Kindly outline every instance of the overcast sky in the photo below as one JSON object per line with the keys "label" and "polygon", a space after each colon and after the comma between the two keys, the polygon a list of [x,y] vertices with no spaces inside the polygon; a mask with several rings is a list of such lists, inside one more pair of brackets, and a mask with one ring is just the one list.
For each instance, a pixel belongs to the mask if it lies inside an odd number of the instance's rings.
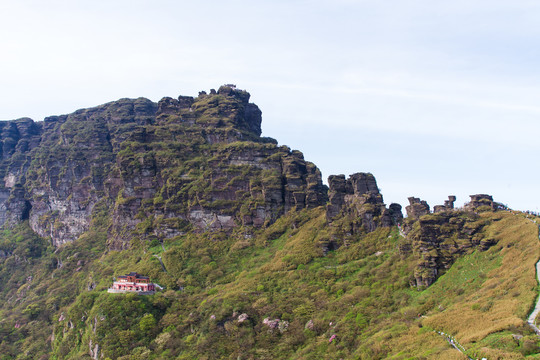
{"label": "overcast sky", "polygon": [[0,119],[9,120],[27,116],[40,121],[46,116],[66,113],[125,97],[146,97],[156,102],[164,96],[193,95],[229,82],[249,91],[263,112],[263,134],[304,153],[306,159],[318,165],[325,179],[330,175],[372,171],[387,203],[397,202],[405,206],[409,195],[424,198],[431,206],[442,203],[450,193],[458,196],[458,204],[468,200],[469,194],[486,193],[516,209],[538,211],[540,207],[538,139],[540,131],[540,1],[506,0],[447,1],[429,0],[236,1],[94,0],[0,1],[0,84]]}

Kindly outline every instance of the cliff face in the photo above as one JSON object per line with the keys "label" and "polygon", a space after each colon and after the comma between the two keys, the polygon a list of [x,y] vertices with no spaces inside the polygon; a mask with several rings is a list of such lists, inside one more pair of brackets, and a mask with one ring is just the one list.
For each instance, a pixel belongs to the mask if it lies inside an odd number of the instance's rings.
{"label": "cliff face", "polygon": [[476,249],[483,251],[494,245],[496,241],[484,233],[484,228],[491,223],[481,216],[479,212],[498,208],[498,203],[493,202],[492,196],[486,195],[471,195],[471,202],[466,204],[462,209],[454,209],[455,196],[451,195],[444,205],[436,205],[432,214],[426,202],[414,197],[409,198],[410,204],[407,208],[408,217],[402,225],[407,237],[400,245],[400,250],[402,254],[412,253],[417,260],[415,268],[410,280],[411,286],[424,288],[432,285],[441,274],[451,267],[457,258]]}
{"label": "cliff face", "polygon": [[[115,249],[127,248],[132,240],[164,240],[192,231],[230,232],[241,226],[248,237],[253,228],[267,227],[286,212],[325,205],[329,233],[320,243],[324,252],[358,241],[367,233],[403,222],[400,204],[385,205],[374,176],[369,173],[356,173],[347,178],[343,175],[329,176],[329,189],[322,184],[320,172],[315,165],[304,160],[302,153],[277,144],[274,139],[261,137],[261,110],[249,101],[250,94],[229,84],[195,97],[164,98],[156,104],[145,98],[120,100],[67,115],[49,117],[39,124],[27,118],[0,123],[1,158],[0,170],[0,225],[12,227],[26,219],[33,230],[56,246],[73,241],[90,229],[93,215],[105,212],[108,223],[108,247]],[[409,238],[401,245],[404,251],[412,251],[420,258],[411,285],[429,286],[454,258],[479,244],[467,227],[475,221],[463,212],[452,211],[455,197],[450,197],[446,205],[437,207],[438,214],[430,215],[429,205],[417,198],[410,198],[411,205],[407,207],[408,218],[403,226]],[[474,195],[468,212],[478,208],[493,208],[492,198],[486,195]]]}
{"label": "cliff face", "polygon": [[123,99],[93,108],[80,110],[68,115],[48,117],[41,124],[25,118],[1,123],[2,158],[0,173],[4,180],[0,187],[0,224],[13,225],[22,220],[29,219],[32,229],[42,236],[50,238],[55,246],[74,240],[89,228],[93,210],[98,203],[112,214],[110,228],[110,247],[124,248],[133,236],[162,239],[175,236],[186,230],[230,230],[240,225],[264,226],[289,210],[320,206],[326,202],[326,188],[322,184],[320,171],[311,163],[306,162],[300,152],[277,146],[275,140],[261,137],[261,112],[255,104],[249,103],[249,94],[232,86],[223,86],[216,92],[202,93],[196,98],[182,96],[177,99],[165,98],[156,104],[147,99]]}
{"label": "cliff face", "polygon": [[382,195],[379,191],[375,178],[371,173],[356,173],[346,179],[344,175],[340,175],[330,176],[328,180],[329,184],[329,203],[327,206],[327,219],[330,223],[343,218],[350,218],[351,232],[358,232],[362,230],[365,232],[372,232],[378,227],[388,227],[398,223],[403,217],[400,204],[391,204],[389,208],[385,206]]}
{"label": "cliff face", "polygon": [[25,181],[25,176],[31,164],[31,157],[30,153],[39,145],[42,131],[42,124],[38,123],[34,123],[31,119],[25,118],[6,122],[0,122],[1,161],[0,162],[0,189],[0,225],[5,223],[13,225],[20,221],[28,218],[30,205],[25,196],[23,185]]}

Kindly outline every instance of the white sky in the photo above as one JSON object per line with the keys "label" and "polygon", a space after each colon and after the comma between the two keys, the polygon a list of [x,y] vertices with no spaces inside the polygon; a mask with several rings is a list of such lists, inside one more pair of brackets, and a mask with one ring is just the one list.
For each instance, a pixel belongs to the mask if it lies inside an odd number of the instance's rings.
{"label": "white sky", "polygon": [[207,1],[126,0],[60,1],[0,0],[0,119],[8,120],[27,116],[37,120],[125,97],[146,97],[156,101],[165,96],[192,95],[231,82],[252,93],[252,100],[263,110],[263,135],[276,138],[279,142],[304,152],[306,158],[319,166],[325,179],[335,173],[373,172],[386,201],[407,204],[406,197],[415,195],[432,205],[441,204],[450,193],[458,196],[458,204],[468,200],[468,194],[487,193],[516,209],[540,210],[538,138],[540,131],[540,1],[480,0],[473,1],[405,0]]}

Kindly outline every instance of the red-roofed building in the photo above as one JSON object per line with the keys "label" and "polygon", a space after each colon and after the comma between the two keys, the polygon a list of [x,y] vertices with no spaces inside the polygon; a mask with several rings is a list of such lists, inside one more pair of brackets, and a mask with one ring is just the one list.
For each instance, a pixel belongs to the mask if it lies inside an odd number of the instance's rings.
{"label": "red-roofed building", "polygon": [[143,276],[135,272],[131,272],[125,275],[119,276],[117,280],[113,282],[113,287],[108,289],[108,292],[113,293],[121,293],[132,292],[137,293],[143,295],[147,295],[154,294],[156,288],[155,284],[151,283],[149,277]]}

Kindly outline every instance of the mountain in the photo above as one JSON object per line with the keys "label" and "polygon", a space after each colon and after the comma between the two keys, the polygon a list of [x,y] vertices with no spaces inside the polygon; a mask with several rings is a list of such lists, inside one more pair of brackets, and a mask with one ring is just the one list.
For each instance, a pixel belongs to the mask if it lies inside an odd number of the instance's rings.
{"label": "mountain", "polygon": [[[144,98],[121,100],[36,122],[26,118],[0,123],[1,158],[0,165],[0,313],[0,359],[264,359],[501,358],[522,358],[539,351],[540,340],[526,321],[537,296],[535,264],[539,257],[537,216],[509,210],[485,194],[473,195],[465,208],[454,208],[455,196],[432,209],[421,199],[411,196],[405,219],[400,204],[386,205],[371,172],[330,176],[325,186],[318,168],[300,153],[261,135],[262,112],[249,101],[251,94],[232,85],[225,85],[194,97],[165,98],[156,103]],[[116,278],[132,271],[147,276],[163,289],[154,295],[114,294],[106,292]]]}
{"label": "mountain", "polygon": [[324,205],[327,196],[319,170],[312,164],[304,160],[300,152],[277,146],[275,140],[261,137],[261,112],[256,105],[249,103],[250,94],[231,86],[223,86],[216,92],[202,93],[197,97],[164,98],[157,104],[145,99],[124,99],[93,108],[80,110],[70,115],[48,117],[42,124],[27,119],[5,122],[1,136],[3,147],[1,170],[5,183],[1,190],[1,206],[6,209],[0,218],[1,222],[11,224],[28,219],[33,230],[41,236],[50,238],[54,246],[72,242],[89,229],[91,215],[97,203],[112,210],[111,247],[125,248],[135,234],[162,239],[174,237],[188,227],[199,231],[229,229],[242,225],[263,226],[293,208],[300,209]]}

